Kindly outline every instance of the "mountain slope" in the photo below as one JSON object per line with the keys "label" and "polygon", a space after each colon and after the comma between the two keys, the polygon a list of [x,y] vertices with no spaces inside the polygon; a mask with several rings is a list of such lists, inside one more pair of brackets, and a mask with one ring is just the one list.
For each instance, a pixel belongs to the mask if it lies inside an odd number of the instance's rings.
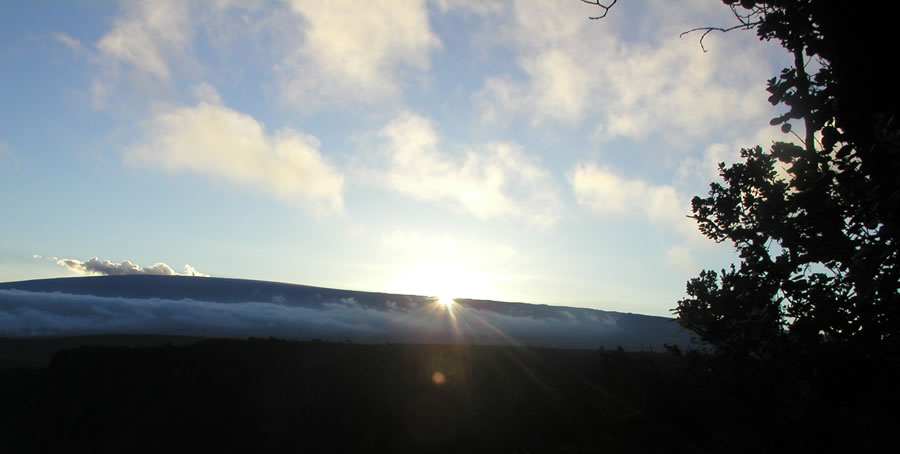
{"label": "mountain slope", "polygon": [[661,349],[664,343],[686,345],[689,339],[672,319],[583,308],[464,299],[459,299],[450,307],[440,306],[433,297],[353,291],[253,280],[172,276],[131,275],[49,279],[0,283],[0,336],[72,335],[114,333],[207,336],[271,336],[376,342],[523,344],[560,347],[590,348],[623,346],[629,349]]}

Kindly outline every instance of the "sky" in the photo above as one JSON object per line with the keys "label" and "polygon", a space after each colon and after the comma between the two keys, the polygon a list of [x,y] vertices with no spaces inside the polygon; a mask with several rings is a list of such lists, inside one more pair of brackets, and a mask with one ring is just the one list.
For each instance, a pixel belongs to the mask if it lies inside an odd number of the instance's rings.
{"label": "sky", "polygon": [[720,162],[736,162],[740,148],[790,139],[767,122],[779,112],[768,104],[764,83],[791,62],[777,43],[761,43],[752,31],[709,35],[700,47],[698,34],[678,36],[693,27],[734,24],[732,12],[716,0],[618,2],[603,21],[587,18],[603,11],[577,1],[304,1],[150,1],[1,2],[0,11],[0,282],[115,272],[174,273],[275,281],[356,290],[550,304],[666,316],[684,294],[685,283],[702,269],[719,269],[737,260],[730,246],[705,239],[689,218],[691,197],[706,193]]}

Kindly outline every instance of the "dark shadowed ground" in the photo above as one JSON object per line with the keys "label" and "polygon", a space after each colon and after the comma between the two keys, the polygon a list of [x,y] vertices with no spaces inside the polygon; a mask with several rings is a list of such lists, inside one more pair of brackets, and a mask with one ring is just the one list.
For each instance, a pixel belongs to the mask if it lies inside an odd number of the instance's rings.
{"label": "dark shadowed ground", "polygon": [[[743,381],[704,374],[706,363],[694,355],[628,352],[620,350],[574,350],[502,346],[361,344],[265,339],[193,339],[104,336],[63,341],[69,345],[86,342],[100,345],[65,349],[53,356],[49,366],[0,368],[0,452],[360,452],[748,452],[845,450],[875,451],[894,442],[897,417],[878,413],[871,389],[837,407],[820,405],[797,417],[796,402],[784,400],[764,378]],[[25,349],[43,358],[49,341],[39,339]],[[39,365],[41,360],[21,354],[19,364]],[[22,347],[27,339],[0,339]]]}

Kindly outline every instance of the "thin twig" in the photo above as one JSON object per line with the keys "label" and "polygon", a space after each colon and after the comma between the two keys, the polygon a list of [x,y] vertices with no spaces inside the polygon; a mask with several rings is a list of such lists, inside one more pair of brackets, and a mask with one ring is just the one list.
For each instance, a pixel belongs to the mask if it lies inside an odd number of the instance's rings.
{"label": "thin twig", "polygon": [[[698,31],[704,31],[700,38],[699,43],[703,52],[707,52],[703,42],[707,35],[713,31],[717,31],[725,33],[733,30],[740,29],[748,30],[760,25],[767,12],[765,8],[756,7],[746,14],[741,14],[735,5],[731,5],[730,7],[735,17],[741,24],[726,28],[720,27],[700,27],[689,30],[680,34],[679,37],[682,37],[687,34]],[[757,20],[751,20],[755,17]]]}
{"label": "thin twig", "polygon": [[693,32],[704,31],[699,41],[701,48],[704,53],[708,51],[705,47],[703,41],[707,35],[713,31],[717,31],[725,33],[737,29],[751,29],[761,23],[761,21],[754,22],[742,23],[728,28],[716,27],[699,27],[681,33],[678,37],[682,37]]}
{"label": "thin twig", "polygon": [[599,7],[603,9],[602,15],[598,16],[589,17],[589,19],[594,20],[598,20],[606,17],[610,9],[616,4],[617,0],[613,0],[609,5],[605,5],[598,0],[580,0],[584,3]]}

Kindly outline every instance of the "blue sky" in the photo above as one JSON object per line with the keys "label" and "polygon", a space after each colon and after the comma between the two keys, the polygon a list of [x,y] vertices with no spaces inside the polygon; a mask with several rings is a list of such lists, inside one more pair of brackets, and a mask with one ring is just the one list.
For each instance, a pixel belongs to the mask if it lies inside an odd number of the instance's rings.
{"label": "blue sky", "polygon": [[777,112],[766,102],[765,81],[789,63],[786,54],[775,43],[760,43],[750,31],[708,36],[704,54],[695,35],[679,38],[679,33],[697,26],[732,24],[731,10],[716,1],[620,1],[603,21],[588,20],[598,9],[578,2],[378,1],[369,2],[169,1],[145,2],[5,2],[0,30],[0,233],[0,281],[77,275],[91,258],[224,277],[260,279],[350,289],[567,305],[665,316],[683,294],[685,281],[704,268],[720,268],[735,260],[729,246],[708,242],[687,218],[691,196],[705,193],[718,161],[734,162],[740,148],[787,138],[767,123]]}

